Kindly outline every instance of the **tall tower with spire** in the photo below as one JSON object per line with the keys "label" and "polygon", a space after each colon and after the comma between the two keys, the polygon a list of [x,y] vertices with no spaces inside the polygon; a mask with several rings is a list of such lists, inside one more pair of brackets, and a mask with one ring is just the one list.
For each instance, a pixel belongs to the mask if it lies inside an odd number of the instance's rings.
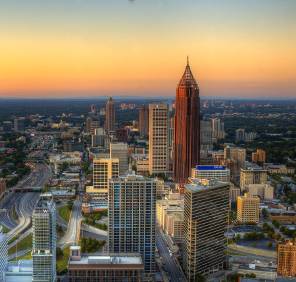
{"label": "tall tower with spire", "polygon": [[191,173],[191,169],[200,162],[200,104],[199,89],[196,81],[191,71],[188,56],[187,59],[187,64],[183,75],[177,87],[176,91],[175,114],[174,146],[174,178],[176,182],[182,185],[186,183]]}

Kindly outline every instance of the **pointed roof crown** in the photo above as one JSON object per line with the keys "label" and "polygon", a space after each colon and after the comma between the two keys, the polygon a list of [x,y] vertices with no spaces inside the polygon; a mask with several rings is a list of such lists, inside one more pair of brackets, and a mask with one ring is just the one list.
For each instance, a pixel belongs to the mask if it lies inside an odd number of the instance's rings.
{"label": "pointed roof crown", "polygon": [[178,85],[178,87],[182,86],[186,86],[189,87],[193,86],[197,88],[198,88],[197,82],[196,81],[191,71],[189,63],[189,59],[187,55],[187,65],[186,65],[184,73]]}

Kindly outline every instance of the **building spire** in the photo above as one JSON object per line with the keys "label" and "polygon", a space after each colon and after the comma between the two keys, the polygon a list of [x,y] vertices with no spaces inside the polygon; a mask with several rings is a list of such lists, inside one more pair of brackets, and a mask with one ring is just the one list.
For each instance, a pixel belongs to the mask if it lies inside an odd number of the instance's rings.
{"label": "building spire", "polygon": [[189,56],[187,56],[187,66],[189,66]]}

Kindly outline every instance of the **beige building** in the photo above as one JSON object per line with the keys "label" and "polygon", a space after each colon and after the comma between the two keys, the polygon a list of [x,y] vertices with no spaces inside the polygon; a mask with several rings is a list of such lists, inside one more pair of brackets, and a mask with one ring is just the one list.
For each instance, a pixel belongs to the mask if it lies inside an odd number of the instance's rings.
{"label": "beige building", "polygon": [[136,160],[136,169],[138,174],[145,175],[149,173],[149,160],[146,158],[140,158]]}
{"label": "beige building", "polygon": [[246,190],[248,185],[253,184],[266,184],[267,182],[267,170],[264,169],[256,165],[249,166],[249,164],[245,167],[247,168],[242,168],[240,172],[240,185],[241,191],[245,191]]}
{"label": "beige building", "polygon": [[245,192],[244,196],[239,196],[237,199],[237,218],[238,222],[243,223],[259,223],[259,209],[260,199],[257,195],[252,197],[246,193]]}
{"label": "beige building", "polygon": [[278,264],[277,271],[278,275],[285,277],[296,277],[296,246],[295,242],[287,241],[284,243],[279,243],[278,245],[277,252]]}
{"label": "beige building", "polygon": [[264,200],[269,201],[273,200],[274,192],[274,187],[269,184],[250,184],[246,186],[247,188],[247,190],[250,196],[259,196],[261,200]]}
{"label": "beige building", "polygon": [[169,150],[168,137],[168,105],[164,104],[150,104],[149,107],[149,174],[158,174],[167,173],[169,169],[169,153],[168,148]]}
{"label": "beige building", "polygon": [[262,164],[266,162],[266,153],[265,151],[261,149],[257,149],[255,153],[254,151],[252,154],[252,162]]}
{"label": "beige building", "polygon": [[99,198],[103,199],[107,201],[108,197],[108,193],[109,181],[112,177],[118,177],[119,175],[119,159],[117,158],[111,159],[113,158],[100,158],[98,159],[94,159],[93,162],[93,187],[92,191],[97,194]]}

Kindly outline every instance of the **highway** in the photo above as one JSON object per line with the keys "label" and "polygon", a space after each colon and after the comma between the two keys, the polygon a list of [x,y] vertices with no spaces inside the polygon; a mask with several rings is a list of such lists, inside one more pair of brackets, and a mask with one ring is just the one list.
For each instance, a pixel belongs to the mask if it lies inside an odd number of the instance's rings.
{"label": "highway", "polygon": [[76,199],[73,204],[73,206],[70,219],[68,223],[67,230],[63,237],[60,240],[58,244],[60,247],[64,248],[65,246],[77,244],[80,236],[80,227],[82,218],[81,211],[81,201],[80,199]]}
{"label": "highway", "polygon": [[174,255],[171,256],[166,242],[163,237],[163,234],[157,228],[156,231],[156,243],[159,254],[162,259],[162,265],[163,265],[162,269],[166,272],[167,272],[168,276],[169,277],[171,282],[182,282],[186,281],[186,279],[177,260],[174,256]]}
{"label": "highway", "polygon": [[[1,216],[0,223],[11,230],[7,233],[8,240],[10,240],[14,237],[22,233],[30,227],[31,221],[31,216],[34,208],[39,198],[39,193],[29,192],[23,192],[25,193],[17,192],[17,193],[13,191],[18,190],[25,189],[29,187],[41,187],[47,182],[51,175],[51,170],[47,165],[43,164],[37,164],[32,166],[33,168],[32,172],[24,179],[15,186],[11,188],[9,194],[0,202]],[[15,220],[16,215],[19,219]]]}

